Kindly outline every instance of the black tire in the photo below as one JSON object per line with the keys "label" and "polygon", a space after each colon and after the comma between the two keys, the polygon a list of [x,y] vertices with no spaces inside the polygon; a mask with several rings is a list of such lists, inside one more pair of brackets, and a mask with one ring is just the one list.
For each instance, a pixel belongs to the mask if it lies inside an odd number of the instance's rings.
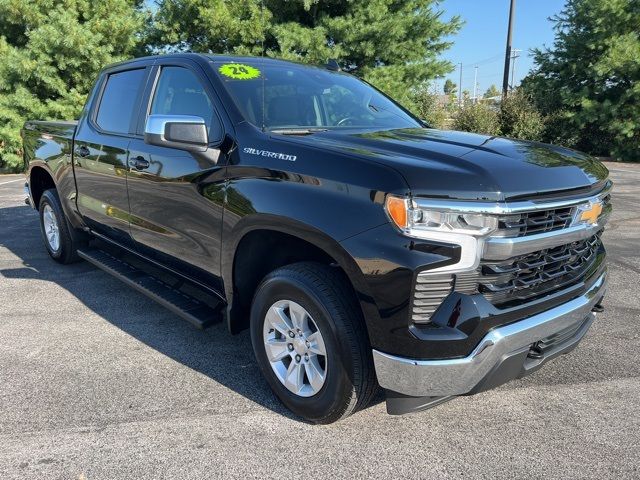
{"label": "black tire", "polygon": [[[86,243],[86,233],[73,231],[67,221],[56,189],[49,189],[42,194],[38,208],[39,212],[40,226],[44,244],[51,258],[60,263],[67,264],[81,260],[77,255],[77,249]],[[49,242],[45,231],[44,218],[43,218],[46,206],[50,207],[57,223],[59,236],[59,245],[57,249],[54,249]]]}
{"label": "black tire", "polygon": [[[367,405],[376,393],[378,389],[366,328],[351,288],[343,274],[330,266],[309,262],[302,262],[280,268],[267,275],[256,291],[251,309],[250,328],[253,347],[259,367],[275,394],[292,412],[313,423],[328,424],[346,417]],[[263,337],[263,326],[267,312],[278,300],[289,300],[298,303],[310,314],[321,333],[326,347],[327,370],[324,385],[314,396],[301,397],[287,389],[276,376],[267,357]]]}

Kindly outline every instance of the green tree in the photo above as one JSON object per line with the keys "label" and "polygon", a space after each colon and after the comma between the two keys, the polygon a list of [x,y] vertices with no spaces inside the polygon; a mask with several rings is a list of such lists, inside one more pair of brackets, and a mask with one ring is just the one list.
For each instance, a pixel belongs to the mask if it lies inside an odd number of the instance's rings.
{"label": "green tree", "polygon": [[0,0],[0,168],[18,169],[22,163],[20,129],[27,118],[50,119],[72,119],[77,117],[99,70],[107,64],[124,59],[136,53],[140,38],[136,33],[141,31],[145,18],[141,10],[142,0],[103,0],[96,2],[89,0]]}
{"label": "green tree", "polygon": [[458,16],[444,22],[436,0],[355,0],[344,2],[329,0],[265,0],[263,13],[260,8],[261,0],[159,0],[154,25],[150,37],[152,47],[156,50],[188,50],[216,53],[240,53],[259,54],[264,43],[265,55],[317,64],[324,63],[329,59],[336,59],[344,71],[358,75],[406,104],[411,104],[411,89],[451,71],[452,65],[439,57],[451,44],[444,38],[457,32],[462,24]]}
{"label": "green tree", "polygon": [[262,44],[270,27],[272,16],[268,8],[262,10],[260,0],[158,0],[158,7],[147,35],[146,41],[152,53],[166,53],[176,51],[192,51],[196,52],[259,55],[262,50]]}
{"label": "green tree", "polygon": [[443,90],[444,94],[448,95],[455,94],[457,91],[457,84],[452,81],[453,80],[447,79],[444,84]]}
{"label": "green tree", "polygon": [[609,155],[628,160],[640,160],[640,50],[640,0],[568,0],[564,10],[552,19],[555,23],[555,39],[553,47],[534,51],[535,69],[522,81],[522,87],[535,101],[537,106],[549,120],[544,139],[570,145],[598,155]]}
{"label": "green tree", "polygon": [[429,92],[427,87],[425,86],[414,91],[411,98],[412,110],[414,114],[428,123],[430,127],[442,129],[442,128],[446,128],[448,117],[447,111],[444,106],[438,102],[438,96]]}
{"label": "green tree", "polygon": [[495,84],[492,84],[486,91],[483,96],[483,98],[487,99],[488,98],[492,98],[497,97],[501,95],[501,93],[498,89]]}
{"label": "green tree", "polygon": [[500,135],[500,128],[498,114],[493,108],[482,103],[473,103],[469,102],[464,104],[461,108],[457,109],[454,115],[453,120],[452,129],[457,130],[492,135]]}
{"label": "green tree", "polygon": [[541,140],[544,127],[544,123],[543,118],[529,98],[521,89],[516,89],[509,94],[501,103],[498,117],[501,135],[513,138],[528,140]]}

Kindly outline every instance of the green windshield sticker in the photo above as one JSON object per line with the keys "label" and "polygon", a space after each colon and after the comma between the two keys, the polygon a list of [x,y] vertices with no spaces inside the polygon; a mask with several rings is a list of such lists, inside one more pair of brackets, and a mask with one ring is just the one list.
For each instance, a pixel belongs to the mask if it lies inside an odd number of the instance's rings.
{"label": "green windshield sticker", "polygon": [[223,75],[227,77],[235,79],[244,80],[259,78],[261,73],[259,69],[246,64],[234,63],[224,64],[219,68],[219,72]]}

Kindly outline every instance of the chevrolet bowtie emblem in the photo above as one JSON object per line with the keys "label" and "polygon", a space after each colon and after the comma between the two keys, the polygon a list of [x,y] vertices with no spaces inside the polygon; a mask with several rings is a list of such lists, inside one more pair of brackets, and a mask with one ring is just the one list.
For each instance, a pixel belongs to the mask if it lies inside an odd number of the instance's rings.
{"label": "chevrolet bowtie emblem", "polygon": [[598,203],[594,203],[590,204],[588,208],[582,212],[580,220],[586,222],[590,224],[595,224],[597,221],[603,209],[602,205],[599,201]]}

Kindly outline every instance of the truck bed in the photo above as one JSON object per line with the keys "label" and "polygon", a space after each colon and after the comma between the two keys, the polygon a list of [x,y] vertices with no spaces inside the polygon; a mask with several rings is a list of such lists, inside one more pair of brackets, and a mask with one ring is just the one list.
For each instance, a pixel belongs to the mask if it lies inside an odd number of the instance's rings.
{"label": "truck bed", "polygon": [[25,122],[23,130],[23,135],[28,132],[35,132],[49,134],[55,136],[60,136],[65,138],[72,139],[76,127],[78,123],[77,121],[42,121],[39,120],[35,121],[29,121]]}
{"label": "truck bed", "polygon": [[[22,132],[24,147],[24,154],[25,168],[26,170],[31,162],[42,162],[47,163],[61,159],[60,157],[69,157],[62,160],[70,163],[73,145],[73,141],[75,130],[77,125],[77,121],[29,121],[25,123]],[[57,169],[51,168],[53,172]]]}

